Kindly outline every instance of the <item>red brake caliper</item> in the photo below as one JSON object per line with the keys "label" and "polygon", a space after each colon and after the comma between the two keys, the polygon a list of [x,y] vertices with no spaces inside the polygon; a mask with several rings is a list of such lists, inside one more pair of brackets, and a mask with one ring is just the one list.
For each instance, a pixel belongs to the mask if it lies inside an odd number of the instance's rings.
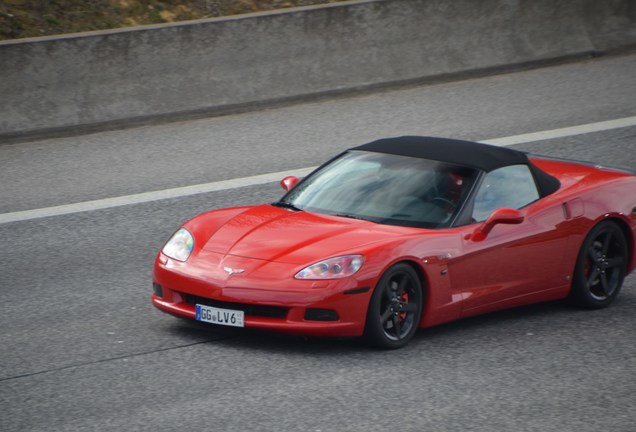
{"label": "red brake caliper", "polygon": [[[402,303],[407,304],[408,304],[409,298],[408,294],[405,290],[401,295],[401,299]],[[403,311],[399,313],[399,317],[401,321],[404,321],[406,318],[407,312],[405,311]]]}

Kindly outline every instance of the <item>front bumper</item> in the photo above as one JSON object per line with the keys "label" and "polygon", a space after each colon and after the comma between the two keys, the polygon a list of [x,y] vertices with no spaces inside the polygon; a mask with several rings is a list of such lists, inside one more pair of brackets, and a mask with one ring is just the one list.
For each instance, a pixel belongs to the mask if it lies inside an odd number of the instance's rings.
{"label": "front bumper", "polygon": [[[247,328],[264,329],[299,335],[328,336],[359,336],[363,334],[367,310],[372,291],[370,287],[352,277],[338,280],[320,281],[296,280],[292,276],[298,269],[293,265],[269,262],[265,263],[238,257],[208,257],[204,260],[199,259],[189,263],[178,262],[159,254],[153,272],[155,291],[151,298],[153,305],[162,311],[183,318],[195,319],[196,303],[230,309],[244,311],[244,323]],[[222,270],[229,265],[246,269],[245,273],[230,275]]]}

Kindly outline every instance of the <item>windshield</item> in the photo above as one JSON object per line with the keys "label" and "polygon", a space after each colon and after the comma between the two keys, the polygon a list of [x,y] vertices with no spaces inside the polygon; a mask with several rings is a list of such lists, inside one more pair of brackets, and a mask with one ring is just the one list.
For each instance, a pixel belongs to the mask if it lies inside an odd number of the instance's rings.
{"label": "windshield", "polygon": [[305,179],[282,198],[281,203],[297,209],[367,220],[385,224],[432,228],[446,227],[450,225],[477,176],[476,170],[419,158],[363,151],[348,151]]}

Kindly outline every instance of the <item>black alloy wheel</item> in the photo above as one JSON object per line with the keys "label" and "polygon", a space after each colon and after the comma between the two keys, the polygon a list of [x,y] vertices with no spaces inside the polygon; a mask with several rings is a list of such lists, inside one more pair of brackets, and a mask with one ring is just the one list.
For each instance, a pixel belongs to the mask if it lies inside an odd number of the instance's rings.
{"label": "black alloy wheel", "polygon": [[386,349],[394,349],[402,347],[412,338],[419,325],[422,310],[423,298],[421,281],[414,269],[410,265],[403,263],[398,263],[387,270],[378,283],[375,289],[370,302],[365,329],[365,337],[369,343],[376,347]]}
{"label": "black alloy wheel", "polygon": [[609,221],[604,221],[595,226],[587,236],[579,253],[569,299],[575,305],[593,309],[605,307],[610,304],[619,293],[624,279],[628,256],[627,244],[623,232],[615,222]]}

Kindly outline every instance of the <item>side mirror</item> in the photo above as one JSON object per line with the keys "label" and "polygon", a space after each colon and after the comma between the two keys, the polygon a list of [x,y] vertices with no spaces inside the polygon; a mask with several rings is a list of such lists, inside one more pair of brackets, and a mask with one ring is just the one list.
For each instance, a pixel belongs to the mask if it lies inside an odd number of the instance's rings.
{"label": "side mirror", "polygon": [[287,191],[290,191],[299,181],[298,177],[292,176],[288,176],[284,178],[280,181],[280,183],[281,187]]}
{"label": "side mirror", "polygon": [[524,220],[524,215],[518,210],[510,208],[502,208],[494,211],[482,224],[477,227],[470,237],[474,241],[483,241],[494,227],[499,224],[521,224]]}

